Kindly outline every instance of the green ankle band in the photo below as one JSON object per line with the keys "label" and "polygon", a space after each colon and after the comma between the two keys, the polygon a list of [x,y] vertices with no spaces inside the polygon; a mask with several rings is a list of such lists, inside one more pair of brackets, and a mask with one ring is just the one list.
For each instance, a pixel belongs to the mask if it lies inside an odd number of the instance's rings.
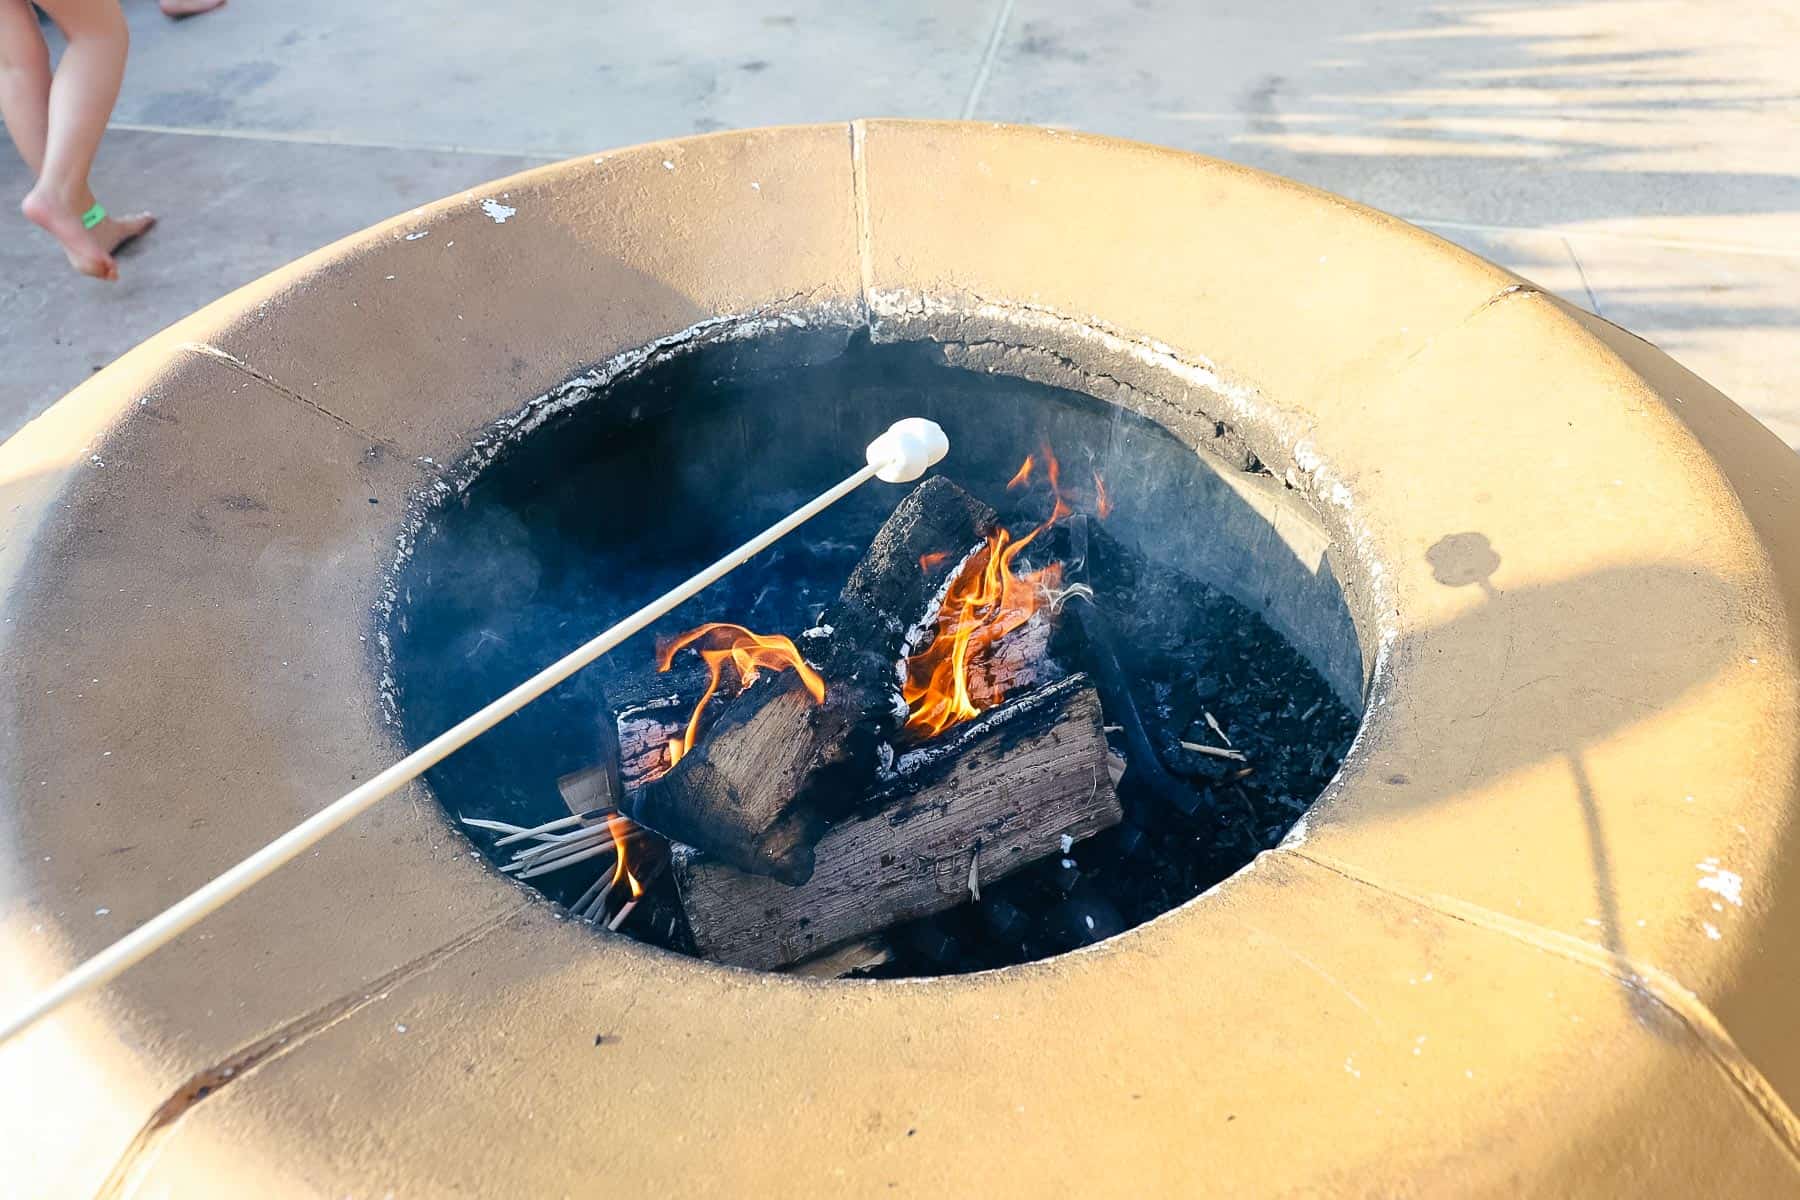
{"label": "green ankle band", "polygon": [[81,220],[85,230],[91,230],[107,217],[106,209],[97,201],[89,210],[83,214]]}

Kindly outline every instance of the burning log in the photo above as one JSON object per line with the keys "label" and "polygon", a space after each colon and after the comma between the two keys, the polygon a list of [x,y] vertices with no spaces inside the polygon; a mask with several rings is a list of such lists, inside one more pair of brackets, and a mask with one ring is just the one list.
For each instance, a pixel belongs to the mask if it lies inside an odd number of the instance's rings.
{"label": "burning log", "polygon": [[934,600],[966,550],[982,542],[996,522],[992,511],[942,476],[926,480],[902,501],[883,526],[808,645],[809,657],[818,664],[817,676],[793,653],[795,669],[743,690],[724,704],[702,739],[696,713],[672,769],[641,787],[628,807],[631,818],[676,841],[704,849],[724,863],[796,885],[813,874],[814,848],[827,824],[866,791],[876,772],[876,751],[901,720],[895,665],[904,652],[905,626],[895,615],[935,611]]}
{"label": "burning log", "polygon": [[970,897],[972,875],[979,887],[1062,849],[1064,834],[1078,840],[1120,822],[1123,813],[1109,780],[1099,697],[1082,676],[1074,676],[1016,699],[899,760],[900,781],[874,796],[857,817],[835,824],[817,845],[817,870],[800,886],[788,887],[703,854],[678,852],[671,869],[698,948],[703,956],[738,965],[770,969],[802,961],[877,930],[955,906]]}
{"label": "burning log", "polygon": [[636,790],[670,768],[668,746],[675,735],[682,733],[694,708],[709,685],[709,672],[702,662],[675,664],[667,673],[648,672],[608,683],[606,696],[615,719],[622,787],[628,792]]}

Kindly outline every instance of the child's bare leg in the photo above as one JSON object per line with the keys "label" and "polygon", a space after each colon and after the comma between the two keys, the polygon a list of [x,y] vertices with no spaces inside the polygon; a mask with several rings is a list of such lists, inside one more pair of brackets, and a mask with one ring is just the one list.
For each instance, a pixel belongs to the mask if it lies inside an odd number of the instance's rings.
{"label": "child's bare leg", "polygon": [[87,179],[122,79],[129,37],[118,0],[41,0],[42,5],[69,40],[50,86],[44,157],[37,182],[20,206],[27,217],[54,235],[77,271],[104,279],[115,279],[118,271],[111,252],[120,243],[143,232],[154,220],[147,215],[124,219],[107,218],[91,228],[84,228],[82,216],[96,204]]}
{"label": "child's bare leg", "polygon": [[0,112],[12,141],[35,178],[41,169],[46,139],[51,78],[49,52],[29,0],[0,0]]}

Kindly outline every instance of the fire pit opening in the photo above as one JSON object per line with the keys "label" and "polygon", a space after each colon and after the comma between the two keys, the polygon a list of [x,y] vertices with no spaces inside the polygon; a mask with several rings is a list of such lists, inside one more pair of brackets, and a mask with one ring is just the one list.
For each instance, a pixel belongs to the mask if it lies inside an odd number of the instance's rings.
{"label": "fire pit opening", "polygon": [[928,416],[948,431],[951,455],[919,485],[869,485],[429,773],[431,789],[491,863],[596,927],[716,962],[817,976],[911,977],[1006,967],[1097,943],[1191,900],[1285,837],[1336,770],[1357,727],[1362,655],[1317,522],[1224,424],[1184,425],[1183,437],[1123,405],[1011,375],[966,369],[938,343],[874,344],[864,330],[793,328],[658,352],[600,384],[592,375],[543,398],[449,473],[402,556],[384,626],[392,710],[405,740],[416,745],[844,477],[873,435],[901,416]]}

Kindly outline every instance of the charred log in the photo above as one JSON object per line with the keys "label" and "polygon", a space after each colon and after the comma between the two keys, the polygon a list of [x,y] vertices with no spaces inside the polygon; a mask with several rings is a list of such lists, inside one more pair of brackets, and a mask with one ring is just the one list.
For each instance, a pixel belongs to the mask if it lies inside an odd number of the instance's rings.
{"label": "charred log", "polygon": [[787,672],[744,690],[726,704],[700,743],[666,774],[645,784],[636,794],[629,814],[643,825],[743,870],[798,885],[813,874],[813,848],[829,823],[866,792],[876,772],[876,748],[888,739],[901,716],[895,667],[908,631],[899,615],[925,613],[964,553],[982,541],[994,526],[994,512],[940,475],[927,480],[905,498],[883,526],[804,650],[826,683],[825,700],[817,705],[795,673]]}
{"label": "charred log", "polygon": [[791,888],[700,853],[679,853],[673,865],[677,888],[700,954],[720,961],[768,969],[799,962],[878,930],[952,907],[971,897],[972,890],[1062,849],[1064,835],[1079,840],[1119,822],[1123,815],[1108,776],[1099,697],[1079,675],[1012,701],[899,765],[912,773],[872,797],[865,811],[832,827],[818,844],[818,868],[803,885]]}
{"label": "charred log", "polygon": [[607,698],[616,717],[615,729],[622,786],[629,793],[668,769],[668,742],[684,728],[694,707],[708,685],[709,673],[703,664],[682,662],[664,674],[647,670],[608,684]]}

